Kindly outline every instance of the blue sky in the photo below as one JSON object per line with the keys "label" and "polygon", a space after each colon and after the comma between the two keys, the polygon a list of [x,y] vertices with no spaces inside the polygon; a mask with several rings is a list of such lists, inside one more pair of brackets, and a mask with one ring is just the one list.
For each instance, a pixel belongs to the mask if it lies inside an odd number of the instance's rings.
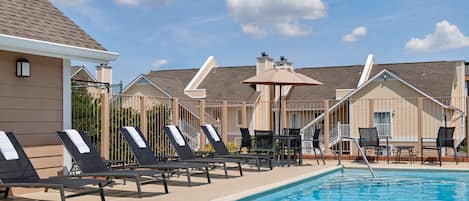
{"label": "blue sky", "polygon": [[[200,0],[196,1],[178,0],[51,0],[56,6],[109,50],[121,53],[119,59],[112,63],[115,83],[121,80],[127,83],[140,74],[147,73],[153,69],[167,69],[200,67],[208,56],[214,55],[219,64],[223,66],[253,65],[260,52],[265,51],[275,59],[283,55],[293,62],[295,67],[325,66],[363,64],[368,54],[374,54],[377,63],[406,62],[437,60],[469,60],[469,11],[469,0],[420,0],[416,1],[404,0],[264,0]],[[73,64],[85,64],[93,72],[95,67],[90,64],[77,61]]]}

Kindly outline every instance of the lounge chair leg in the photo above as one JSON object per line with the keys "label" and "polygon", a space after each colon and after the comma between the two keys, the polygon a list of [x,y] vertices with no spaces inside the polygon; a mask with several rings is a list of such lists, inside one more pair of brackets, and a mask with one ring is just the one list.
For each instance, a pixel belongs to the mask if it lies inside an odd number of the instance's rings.
{"label": "lounge chair leg", "polygon": [[164,189],[165,193],[168,194],[169,193],[167,183],[166,177],[164,173],[162,174]]}
{"label": "lounge chair leg", "polygon": [[223,163],[225,175],[225,177],[228,177],[227,168],[226,163]]}
{"label": "lounge chair leg", "polygon": [[441,155],[441,148],[439,148],[438,151],[438,155],[440,167],[442,166]]}
{"label": "lounge chair leg", "polygon": [[48,188],[46,187],[44,190],[44,192],[48,192]]}
{"label": "lounge chair leg", "polygon": [[136,176],[135,180],[137,189],[137,193],[139,199],[140,198],[142,197],[141,186],[140,176]]}
{"label": "lounge chair leg", "polygon": [[104,188],[102,184],[100,182],[99,187],[100,194],[101,200],[101,201],[105,201],[105,196],[103,188]]}
{"label": "lounge chair leg", "polygon": [[64,191],[64,188],[62,187],[59,189],[60,193],[61,201],[65,201],[66,199]]}
{"label": "lounge chair leg", "polygon": [[10,189],[11,188],[7,187],[4,192],[4,198],[6,199],[8,196],[9,195]]}
{"label": "lounge chair leg", "polygon": [[186,168],[186,172],[188,181],[188,186],[191,187],[192,186],[191,183],[191,177],[190,173],[189,168]]}
{"label": "lounge chair leg", "polygon": [[317,160],[317,165],[319,165],[319,161],[317,157],[317,154],[315,149],[313,149],[313,151],[315,156],[316,162]]}
{"label": "lounge chair leg", "polygon": [[257,157],[256,162],[258,172],[260,172],[260,159],[258,158]]}
{"label": "lounge chair leg", "polygon": [[238,164],[240,175],[241,176],[243,176],[243,174],[241,162],[238,163]]}
{"label": "lounge chair leg", "polygon": [[211,181],[208,167],[206,165],[205,170],[208,182],[210,185]]}
{"label": "lounge chair leg", "polygon": [[273,159],[269,157],[268,161],[270,170],[274,170],[273,169],[272,161]]}

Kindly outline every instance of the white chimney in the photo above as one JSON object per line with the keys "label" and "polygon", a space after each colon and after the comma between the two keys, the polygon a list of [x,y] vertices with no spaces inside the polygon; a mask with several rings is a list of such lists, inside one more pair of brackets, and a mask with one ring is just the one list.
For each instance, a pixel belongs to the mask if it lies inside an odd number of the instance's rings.
{"label": "white chimney", "polygon": [[98,82],[106,83],[111,84],[112,84],[112,67],[106,65],[106,64],[103,64],[96,66],[96,78]]}
{"label": "white chimney", "polygon": [[374,63],[375,63],[374,56],[373,54],[369,54],[366,61],[365,66],[364,64],[363,70],[361,74],[361,76],[357,85],[357,89],[358,88],[366,82],[367,82],[371,73]]}

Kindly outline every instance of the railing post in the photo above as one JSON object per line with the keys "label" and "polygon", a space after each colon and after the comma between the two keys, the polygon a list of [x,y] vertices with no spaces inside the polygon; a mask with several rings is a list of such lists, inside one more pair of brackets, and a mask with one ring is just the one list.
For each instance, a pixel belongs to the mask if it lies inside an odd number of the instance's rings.
{"label": "railing post", "polygon": [[172,124],[178,126],[179,126],[179,107],[178,98],[173,98],[172,101]]}
{"label": "railing post", "polygon": [[418,100],[418,111],[417,113],[418,117],[417,122],[417,130],[418,136],[417,149],[419,153],[419,156],[422,156],[421,149],[423,142],[421,139],[422,139],[423,133],[423,97],[419,97]]}
{"label": "railing post", "polygon": [[374,101],[373,99],[369,99],[369,126],[370,128],[374,127]]}
{"label": "railing post", "polygon": [[147,138],[148,140],[148,124],[146,108],[146,100],[145,96],[140,96],[140,128],[146,140]]}
{"label": "railing post", "polygon": [[110,157],[110,111],[109,94],[107,93],[103,93],[101,97],[101,140],[101,148],[100,152],[103,159],[108,160]]}
{"label": "railing post", "polygon": [[325,153],[326,155],[330,153],[329,140],[329,110],[329,102],[328,100],[324,100],[323,102],[324,110],[324,141]]}
{"label": "railing post", "polygon": [[[200,120],[200,125],[204,125],[206,123],[205,116],[205,100],[201,99],[200,102],[199,112]],[[199,149],[200,151],[204,151],[205,149],[205,141],[206,143],[205,134],[204,136],[203,131],[201,127],[199,133],[200,133],[199,137],[200,143]]]}
{"label": "railing post", "polygon": [[247,128],[248,127],[247,124],[247,108],[246,103],[244,100],[241,105],[241,112],[242,118],[241,116],[242,126],[243,128]]}
{"label": "railing post", "polygon": [[[287,116],[286,107],[287,105],[285,100],[284,100],[281,102],[282,106],[282,111],[280,111],[282,116],[282,128],[286,128],[287,126]],[[279,131],[280,134],[283,131]]]}
{"label": "railing post", "polygon": [[222,138],[225,143],[228,143],[228,109],[227,101],[225,99],[222,104],[222,117],[221,122]]}

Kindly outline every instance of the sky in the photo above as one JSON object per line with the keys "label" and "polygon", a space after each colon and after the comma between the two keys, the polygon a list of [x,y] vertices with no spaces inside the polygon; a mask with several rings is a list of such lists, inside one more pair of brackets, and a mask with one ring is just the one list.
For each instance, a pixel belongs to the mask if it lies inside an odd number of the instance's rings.
{"label": "sky", "polygon": [[[296,68],[307,67],[364,64],[368,54],[373,54],[377,63],[414,62],[422,61],[463,60],[469,61],[469,0],[353,0],[199,0],[195,1],[181,0],[50,0],[64,13],[110,51],[119,53],[121,57],[109,64],[113,69],[113,81],[128,83],[140,74],[145,74],[153,70],[189,68],[199,68],[209,56],[214,56],[220,66],[254,65],[261,52],[266,52],[277,61],[280,56],[286,56]],[[74,65],[86,65],[93,73],[95,64],[73,61]]]}

